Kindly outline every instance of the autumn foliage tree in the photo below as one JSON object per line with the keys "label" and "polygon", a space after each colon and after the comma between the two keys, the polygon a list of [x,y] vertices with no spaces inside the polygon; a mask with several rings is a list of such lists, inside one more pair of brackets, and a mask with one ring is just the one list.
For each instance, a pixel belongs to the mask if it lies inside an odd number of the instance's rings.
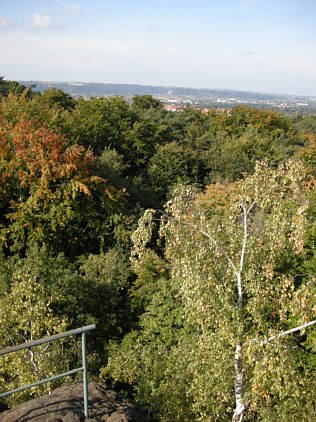
{"label": "autumn foliage tree", "polygon": [[[81,227],[73,227],[76,220],[83,217],[78,214],[80,206],[88,206],[89,200],[98,188],[100,196],[112,203],[115,198],[115,190],[107,184],[105,179],[94,173],[95,158],[90,150],[76,144],[68,146],[66,138],[60,132],[49,130],[45,125],[36,128],[33,122],[21,119],[13,125],[2,118],[0,130],[0,176],[1,214],[1,237],[7,247],[14,245],[24,246],[28,240],[33,240],[50,243],[61,243],[64,239],[63,232],[67,233],[69,243],[76,242],[76,231]],[[73,230],[68,231],[71,225]]]}
{"label": "autumn foliage tree", "polygon": [[[104,380],[111,378],[131,384],[136,397],[150,406],[161,421],[258,421],[288,421],[315,417],[315,372],[316,330],[310,325],[315,319],[316,234],[315,143],[313,136],[298,132],[288,119],[275,112],[239,107],[227,112],[211,109],[207,114],[189,107],[176,114],[163,109],[162,102],[149,96],[137,96],[130,104],[122,97],[81,99],[75,100],[58,89],[36,95],[15,84],[3,83],[0,78],[0,206],[0,349],[14,343],[66,329],[96,322],[97,328],[89,345],[89,368],[97,380],[100,367]],[[0,372],[1,381],[13,387],[19,383],[13,374],[20,371],[22,384],[55,365],[70,362],[73,350],[64,346],[64,362],[58,362],[59,348],[54,349],[46,361],[40,348],[38,357],[29,353],[7,360]],[[294,154],[305,166],[296,161],[286,162]],[[146,208],[156,208],[145,212],[137,227],[137,221]],[[112,347],[111,357],[107,366],[108,354]]]}

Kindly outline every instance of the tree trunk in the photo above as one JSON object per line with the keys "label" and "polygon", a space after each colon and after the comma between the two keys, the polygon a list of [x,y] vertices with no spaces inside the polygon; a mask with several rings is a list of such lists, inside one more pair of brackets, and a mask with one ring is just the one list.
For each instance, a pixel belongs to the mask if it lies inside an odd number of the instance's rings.
{"label": "tree trunk", "polygon": [[241,355],[242,347],[240,343],[237,343],[235,351],[235,358],[234,362],[235,374],[235,399],[236,405],[232,420],[234,422],[241,422],[244,416],[245,406],[243,402],[243,377],[241,359]]}

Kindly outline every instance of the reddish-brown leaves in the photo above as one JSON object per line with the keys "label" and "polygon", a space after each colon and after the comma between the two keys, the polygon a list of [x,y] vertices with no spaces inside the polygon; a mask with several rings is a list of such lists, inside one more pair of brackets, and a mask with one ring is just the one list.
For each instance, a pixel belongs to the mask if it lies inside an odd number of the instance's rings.
{"label": "reddish-brown leaves", "polygon": [[50,130],[45,126],[36,127],[33,122],[22,119],[12,125],[3,118],[0,122],[0,197],[3,201],[2,210],[3,215],[12,222],[16,222],[20,229],[24,227],[31,227],[34,232],[49,223],[52,227],[65,225],[73,213],[77,195],[91,196],[97,184],[103,184],[102,194],[113,199],[115,189],[107,185],[106,180],[94,174],[94,168],[95,158],[92,152],[77,144],[68,146],[66,137],[57,131]]}
{"label": "reddish-brown leaves", "polygon": [[[3,185],[6,179],[13,177],[18,179],[19,184],[22,188],[29,189],[32,187],[41,187],[49,190],[53,190],[53,184],[64,179],[68,180],[75,177],[80,191],[89,194],[89,189],[87,185],[89,181],[90,170],[94,163],[95,159],[91,151],[85,151],[84,146],[72,145],[65,149],[67,139],[62,135],[52,131],[43,126],[39,128],[34,127],[33,122],[21,120],[13,127],[3,120],[0,130],[0,155],[1,167],[0,188],[3,193]],[[105,182],[105,180],[98,180]]]}

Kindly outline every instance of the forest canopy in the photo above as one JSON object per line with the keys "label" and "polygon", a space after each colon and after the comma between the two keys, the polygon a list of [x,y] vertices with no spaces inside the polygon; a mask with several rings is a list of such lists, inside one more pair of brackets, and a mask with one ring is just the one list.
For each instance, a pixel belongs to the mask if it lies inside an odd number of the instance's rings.
{"label": "forest canopy", "polygon": [[[314,420],[316,416],[316,282],[316,224],[316,135],[313,117],[289,119],[273,111],[239,107],[226,111],[210,110],[206,113],[190,107],[178,112],[166,111],[160,101],[148,95],[135,96],[130,103],[122,97],[75,99],[60,90],[53,89],[41,94],[0,78],[0,349],[92,323],[98,327],[88,341],[90,379],[107,381],[147,406],[158,421],[275,421]],[[0,367],[0,393],[70,369],[78,358],[81,349],[75,341],[50,346],[45,352],[40,348],[2,357]],[[71,380],[65,379],[8,397],[4,403],[12,406]]]}

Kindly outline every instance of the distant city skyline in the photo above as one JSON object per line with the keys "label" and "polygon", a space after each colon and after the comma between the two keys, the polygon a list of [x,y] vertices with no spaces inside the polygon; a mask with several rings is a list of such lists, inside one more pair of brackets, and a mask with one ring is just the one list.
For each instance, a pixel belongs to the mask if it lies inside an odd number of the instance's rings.
{"label": "distant city skyline", "polygon": [[272,93],[316,96],[316,0],[197,0],[193,2],[186,0],[102,0],[0,0],[0,76],[15,80],[70,81],[154,85],[218,89],[228,89]]}

